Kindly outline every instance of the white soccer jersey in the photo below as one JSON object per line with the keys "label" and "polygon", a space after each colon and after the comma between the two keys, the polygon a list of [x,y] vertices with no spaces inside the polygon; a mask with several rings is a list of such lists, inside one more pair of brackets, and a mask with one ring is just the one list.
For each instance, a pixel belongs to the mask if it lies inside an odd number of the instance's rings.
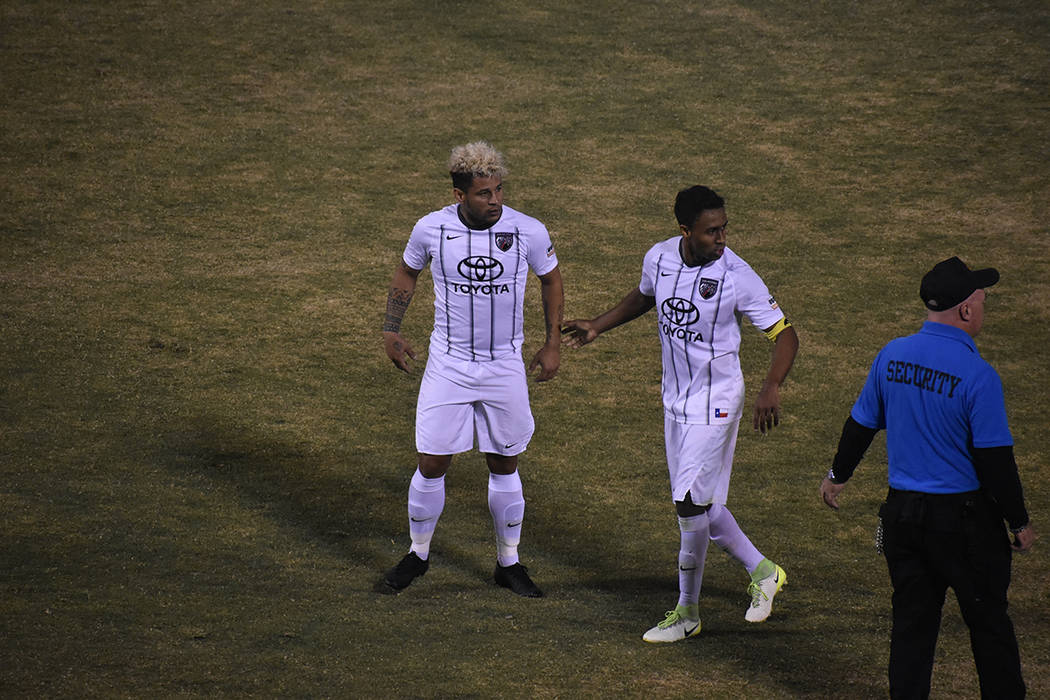
{"label": "white soccer jersey", "polygon": [[414,227],[403,256],[405,263],[413,269],[423,269],[429,262],[435,290],[435,316],[430,348],[431,353],[445,353],[461,359],[476,361],[489,361],[520,352],[523,341],[523,307],[526,279],[529,268],[539,277],[553,270],[558,263],[548,230],[541,222],[504,205],[501,218],[489,230],[470,230],[459,218],[456,203],[422,217]]}
{"label": "white soccer jersey", "polygon": [[739,360],[741,316],[746,316],[758,329],[766,329],[785,317],[762,280],[748,264],[727,247],[719,259],[699,267],[689,267],[683,262],[679,249],[681,237],[677,236],[652,246],[644,258],[640,292],[655,299],[662,350],[662,389],[665,412],[674,422],[695,424],[717,424],[739,419],[743,408],[744,386]]}

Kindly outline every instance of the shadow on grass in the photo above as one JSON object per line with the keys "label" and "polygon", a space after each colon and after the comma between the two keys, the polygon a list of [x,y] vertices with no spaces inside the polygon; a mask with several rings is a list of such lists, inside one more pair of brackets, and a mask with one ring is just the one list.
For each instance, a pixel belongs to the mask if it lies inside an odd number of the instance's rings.
{"label": "shadow on grass", "polygon": [[399,505],[390,501],[389,493],[401,491],[408,480],[402,473],[385,467],[386,460],[369,452],[346,454],[319,453],[307,447],[295,446],[245,431],[224,430],[216,424],[201,418],[193,423],[164,433],[154,447],[154,460],[175,474],[192,474],[232,488],[248,503],[264,509],[268,517],[326,546],[335,554],[356,565],[380,567],[387,564],[375,541],[390,537],[389,523]]}
{"label": "shadow on grass", "polygon": [[[374,452],[322,453],[247,431],[225,429],[203,418],[162,434],[152,448],[157,462],[175,474],[193,475],[235,491],[240,497],[265,510],[266,517],[325,548],[335,556],[367,571],[367,585],[353,587],[358,595],[374,593],[384,571],[397,561],[390,557],[390,541],[405,541],[404,505],[409,470],[391,467],[387,458]],[[763,677],[796,696],[812,695],[817,688],[822,697],[873,697],[884,693],[884,686],[864,684],[870,673],[852,679],[832,678],[819,669],[847,669],[857,662],[849,651],[855,634],[879,634],[850,627],[818,630],[816,621],[795,603],[760,626],[743,623],[745,579],[738,587],[716,581],[704,586],[705,624],[703,634],[687,643],[657,647],[654,653],[680,655],[683,660],[718,662],[738,670],[743,678]],[[632,637],[660,615],[659,606],[672,601],[678,587],[671,566],[654,568],[654,573],[628,573],[621,550],[610,545],[602,528],[575,528],[570,540],[559,537],[565,527],[572,528],[578,518],[540,516],[533,522],[532,539],[543,544],[533,575],[549,597],[536,605],[564,606],[579,598],[589,608],[611,607],[611,626]],[[463,541],[450,532],[435,547],[437,566],[451,568],[453,577],[476,578],[479,594],[495,591],[491,567],[481,555],[480,535]],[[454,597],[466,591],[462,584],[446,579],[432,582],[425,579],[414,597]],[[478,506],[463,497],[456,506],[457,512]],[[807,672],[808,660],[813,662],[813,673]],[[478,521],[474,518],[464,526],[474,527]]]}

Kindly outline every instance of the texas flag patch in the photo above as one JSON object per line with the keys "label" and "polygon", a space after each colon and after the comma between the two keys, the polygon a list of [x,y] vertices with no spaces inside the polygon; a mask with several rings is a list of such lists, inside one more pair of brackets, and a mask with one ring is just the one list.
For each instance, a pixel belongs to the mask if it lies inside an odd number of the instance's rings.
{"label": "texas flag patch", "polygon": [[729,414],[727,410],[718,408],[714,408],[714,416],[717,418],[728,418]]}

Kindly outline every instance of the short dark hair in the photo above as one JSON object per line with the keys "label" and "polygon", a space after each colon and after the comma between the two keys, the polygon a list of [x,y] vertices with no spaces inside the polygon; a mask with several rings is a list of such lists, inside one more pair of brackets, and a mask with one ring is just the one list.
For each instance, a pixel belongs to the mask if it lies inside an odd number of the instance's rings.
{"label": "short dark hair", "polygon": [[703,211],[724,208],[725,203],[723,198],[710,188],[700,185],[695,185],[678,192],[675,202],[674,209],[675,217],[680,225],[691,228],[697,219]]}
{"label": "short dark hair", "polygon": [[451,176],[453,187],[467,193],[474,178],[474,173],[452,172]]}

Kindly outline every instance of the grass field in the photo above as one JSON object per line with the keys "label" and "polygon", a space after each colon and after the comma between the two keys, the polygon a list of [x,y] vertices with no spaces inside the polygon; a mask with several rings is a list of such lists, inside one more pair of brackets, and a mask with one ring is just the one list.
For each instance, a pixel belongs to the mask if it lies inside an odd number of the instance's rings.
{"label": "grass field", "polygon": [[[835,514],[820,505],[817,488],[848,410],[878,347],[921,323],[918,279],[933,263],[951,255],[1002,271],[978,345],[1002,376],[1029,508],[1041,532],[1050,492],[1046,308],[1050,308],[1050,8],[1043,0],[831,3],[727,2],[466,3],[5,1],[0,9],[0,325],[7,350],[0,354],[0,695],[7,697],[457,697],[869,698],[886,696],[890,589],[870,539],[885,486],[885,443],[875,443]],[[457,457],[427,577],[398,596],[378,596],[373,585],[407,548],[406,488],[414,466],[413,419],[419,376],[399,374],[384,356],[379,333],[390,276],[416,218],[451,201],[445,163],[450,146],[483,137],[508,157],[507,203],[543,220],[554,234],[566,284],[566,317],[593,316],[633,288],[647,247],[676,232],[670,204],[680,186],[709,183],[728,201],[731,246],[761,273],[800,332],[801,353],[782,394],[785,419],[770,436],[741,430],[729,506],[759,547],[787,569],[790,580],[767,624],[744,623],[746,573],[713,548],[705,575],[702,634],[686,643],[652,648],[639,638],[675,602],[677,534],[663,459],[658,344],[648,318],[563,357],[559,378],[531,389],[538,431],[521,464],[528,506],[521,555],[548,598],[523,600],[491,584],[494,546],[479,454]],[[1050,697],[1050,555],[1041,543],[1016,560],[1010,600],[1031,697]],[[934,697],[978,697],[966,630],[949,593],[934,675]],[[404,323],[406,335],[424,349],[432,318],[428,272]],[[751,402],[768,363],[770,344],[751,331],[742,345]],[[528,290],[527,354],[542,341],[538,283]]]}

